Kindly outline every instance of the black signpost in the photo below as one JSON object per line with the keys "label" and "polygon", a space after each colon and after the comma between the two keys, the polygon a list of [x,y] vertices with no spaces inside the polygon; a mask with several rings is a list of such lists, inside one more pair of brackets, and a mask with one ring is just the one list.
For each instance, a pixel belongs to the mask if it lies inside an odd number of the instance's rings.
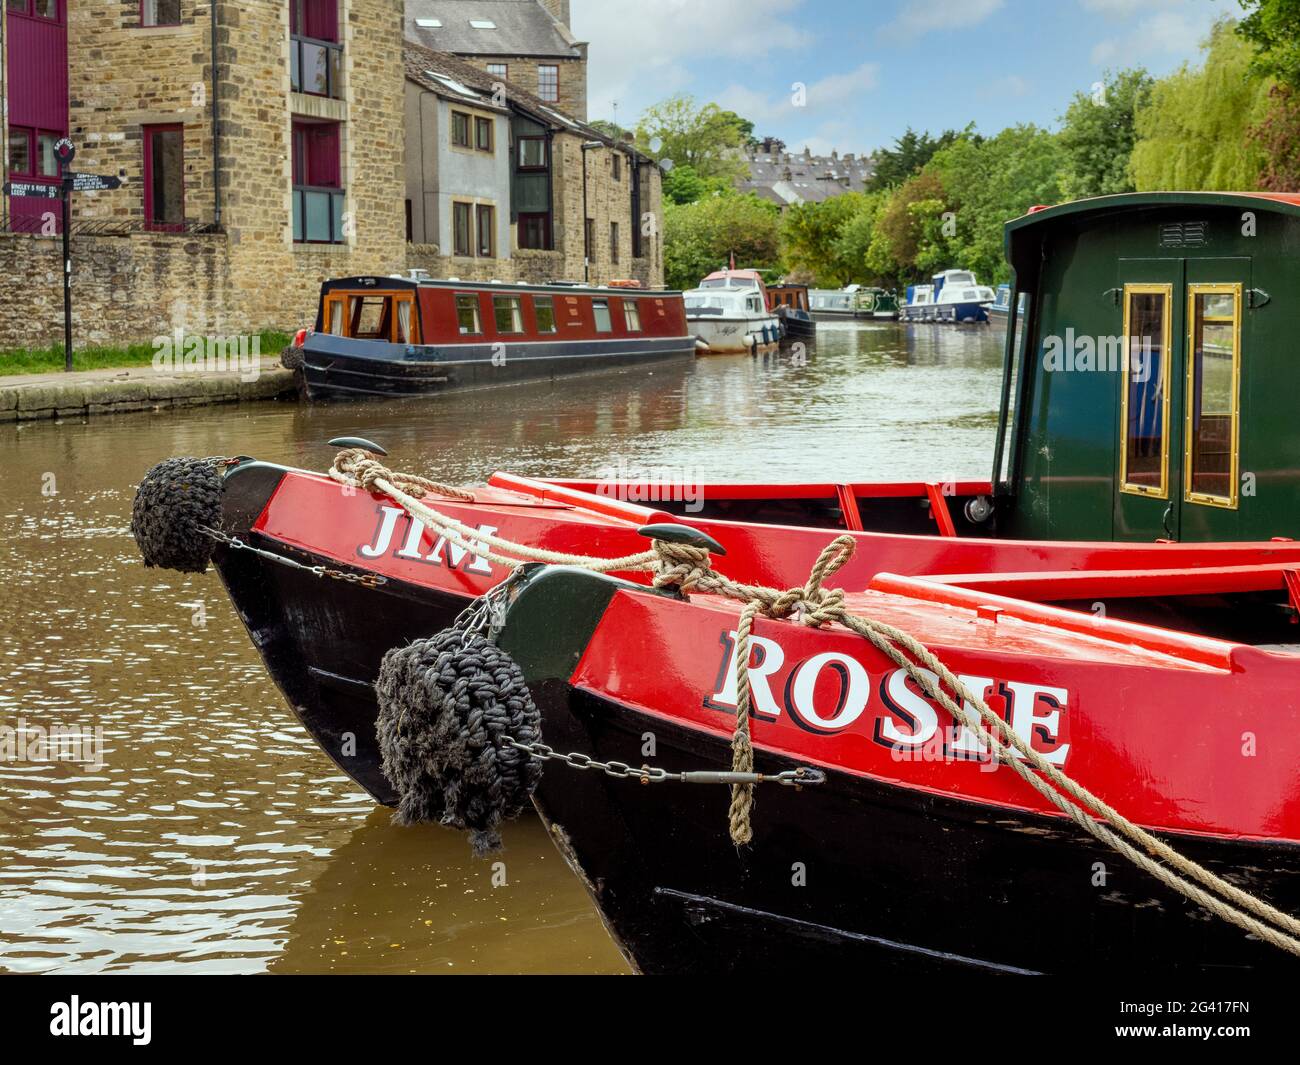
{"label": "black signpost", "polygon": [[73,369],[72,354],[71,257],[70,234],[70,201],[72,192],[113,190],[121,186],[121,179],[115,175],[99,175],[72,171],[70,167],[76,155],[76,148],[67,137],[58,140],[53,149],[59,162],[61,179],[59,185],[34,182],[10,181],[3,184],[3,192],[8,196],[56,199],[61,199],[64,316],[65,372]]}

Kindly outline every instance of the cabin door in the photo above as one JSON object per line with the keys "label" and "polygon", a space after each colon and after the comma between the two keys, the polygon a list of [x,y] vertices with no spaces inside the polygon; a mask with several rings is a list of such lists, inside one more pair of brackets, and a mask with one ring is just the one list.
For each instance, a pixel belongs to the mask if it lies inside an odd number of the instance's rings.
{"label": "cabin door", "polygon": [[1125,354],[1117,373],[1119,397],[1118,460],[1114,539],[1121,540],[1188,540],[1235,539],[1240,488],[1238,450],[1243,308],[1250,285],[1250,259],[1244,258],[1120,260],[1119,346]]}

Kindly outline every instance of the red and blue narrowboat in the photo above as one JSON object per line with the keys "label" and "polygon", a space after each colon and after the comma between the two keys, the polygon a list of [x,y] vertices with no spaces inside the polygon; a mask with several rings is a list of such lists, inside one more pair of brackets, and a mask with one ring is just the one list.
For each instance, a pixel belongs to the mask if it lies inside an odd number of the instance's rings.
{"label": "red and blue narrowboat", "polygon": [[758,786],[749,845],[735,847],[728,834],[726,789],[546,765],[533,801],[632,963],[645,972],[781,972],[800,962],[856,973],[864,963],[902,972],[1217,972],[1293,968],[1300,874],[1300,433],[1288,407],[1296,313],[1287,295],[1300,287],[1300,197],[1209,193],[1121,195],[1034,211],[1005,230],[1012,278],[1002,402],[989,482],[707,485],[689,493],[662,486],[534,480],[498,472],[481,488],[430,488],[424,502],[461,527],[428,525],[387,493],[344,488],[328,476],[242,458],[221,469],[213,560],[273,678],[320,747],[381,804],[402,798],[382,769],[375,684],[385,652],[442,631],[473,598],[505,585],[496,640],[522,667],[548,747],[604,763],[684,771],[731,768],[741,603],[715,592],[652,586],[650,575],[534,566],[507,585],[501,542],[602,559],[634,554],[668,522],[714,550],[712,565],[735,582],[799,589],[831,540],[846,535],[856,550],[825,586],[844,590],[846,610],[916,636],[1041,763],[1067,775],[1145,832],[1281,916],[1268,932],[1181,889],[1183,873],[1153,876],[1054,805],[893,659],[846,628],[759,616],[749,645],[750,729],[758,772],[804,772],[805,787]]}
{"label": "red and blue narrowboat", "polygon": [[602,287],[563,284],[531,285],[367,276],[331,280],[323,283],[315,328],[297,335],[293,363],[301,367],[306,394],[310,399],[428,394],[609,370],[626,370],[695,356],[696,341],[687,328],[681,293],[620,285]]}

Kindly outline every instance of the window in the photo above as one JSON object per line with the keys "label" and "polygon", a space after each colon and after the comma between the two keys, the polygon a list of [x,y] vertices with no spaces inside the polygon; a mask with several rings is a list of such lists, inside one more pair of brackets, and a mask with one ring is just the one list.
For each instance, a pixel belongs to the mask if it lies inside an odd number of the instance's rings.
{"label": "window", "polygon": [[588,259],[592,258],[594,247],[594,220],[588,217],[585,222],[584,231],[584,256]]}
{"label": "window", "polygon": [[46,177],[58,177],[60,173],[59,161],[55,153],[55,145],[60,138],[59,134],[47,132],[38,132],[36,139],[37,148],[36,155],[36,175]]}
{"label": "window", "polygon": [[519,154],[518,167],[522,170],[541,170],[546,168],[548,163],[547,140],[543,137],[520,137],[518,141],[518,148]]}
{"label": "window", "polygon": [[184,222],[184,172],[183,127],[179,125],[143,126],[144,150],[144,206],[146,226],[151,229],[174,230],[181,228]]}
{"label": "window", "polygon": [[338,0],[290,0],[290,61],[291,89],[296,92],[335,98],[342,97],[343,48],[338,41]]}
{"label": "window", "polygon": [[539,296],[534,298],[534,305],[537,333],[553,333],[557,331],[554,308],[553,298],[548,296]]}
{"label": "window", "polygon": [[453,146],[462,147],[471,147],[470,121],[471,115],[461,112],[453,111],[451,115],[451,138]]}
{"label": "window", "polygon": [[596,332],[612,332],[612,324],[608,299],[594,299],[593,304],[593,310]]}
{"label": "window", "polygon": [[475,147],[479,150],[491,153],[494,147],[493,122],[490,118],[475,117]]}
{"label": "window", "polygon": [[459,331],[462,335],[471,334],[480,334],[482,331],[479,312],[479,301],[476,295],[461,294],[456,296],[456,306]]}
{"label": "window", "polygon": [[372,339],[387,339],[389,332],[389,300],[380,296],[351,297],[351,336],[355,338]]}
{"label": "window", "polygon": [[538,65],[538,95],[544,102],[559,102],[559,67],[555,65]]}
{"label": "window", "polygon": [[453,202],[452,206],[453,222],[453,252],[454,256],[468,257],[473,255],[472,232],[472,204],[460,202]]}
{"label": "window", "polygon": [[508,78],[508,64],[500,63],[488,63],[486,66],[486,72],[490,75],[504,79]]}
{"label": "window", "polygon": [[518,232],[519,248],[526,249],[551,250],[551,217],[549,213],[520,213],[518,220]]}
{"label": "window", "polygon": [[619,224],[616,222],[610,222],[610,262],[616,265],[619,261]]}
{"label": "window", "polygon": [[180,24],[180,0],[142,0],[141,15],[141,25],[146,27],[159,26],[175,26]]}
{"label": "window", "polygon": [[60,21],[60,13],[59,0],[8,0],[6,6],[8,11],[12,14],[44,19],[54,21]]}
{"label": "window", "polygon": [[1126,285],[1124,291],[1124,335],[1128,353],[1123,372],[1121,478],[1121,491],[1164,498],[1168,493],[1168,423],[1170,408],[1170,324],[1172,285]]}
{"label": "window", "polygon": [[618,152],[611,153],[612,167],[612,176],[615,181],[621,181],[622,157]]}
{"label": "window", "polygon": [[491,258],[495,257],[495,210],[492,206],[478,205],[476,209],[477,217],[477,253],[480,257]]}
{"label": "window", "polygon": [[344,243],[343,220],[344,193],[340,186],[340,131],[338,123],[294,121],[292,129],[293,211],[294,242],[303,243]]}
{"label": "window", "polygon": [[1243,287],[1239,284],[1196,284],[1188,287],[1188,304],[1190,317],[1186,449],[1187,479],[1185,497],[1188,502],[1231,508],[1237,507],[1240,355],[1240,310]]}
{"label": "window", "polygon": [[471,28],[482,29],[497,29],[496,25],[491,19],[470,19],[469,21]]}
{"label": "window", "polygon": [[621,300],[623,309],[626,329],[630,332],[637,332],[641,331],[641,327],[638,304],[636,300],[625,298]]}
{"label": "window", "polygon": [[21,175],[28,176],[32,174],[32,135],[30,130],[11,128],[9,132],[9,147],[8,170],[11,175]]}
{"label": "window", "polygon": [[521,301],[519,297],[511,296],[494,296],[493,300],[496,329],[499,334],[511,334],[523,332]]}

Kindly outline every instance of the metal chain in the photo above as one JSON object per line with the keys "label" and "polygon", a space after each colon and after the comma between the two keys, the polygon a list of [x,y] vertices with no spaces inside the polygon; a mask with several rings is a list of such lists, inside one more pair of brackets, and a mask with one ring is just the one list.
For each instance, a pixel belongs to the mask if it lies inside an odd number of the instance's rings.
{"label": "metal chain", "polygon": [[637,779],[643,784],[669,782],[700,784],[724,784],[728,785],[773,783],[800,788],[804,785],[817,785],[825,782],[826,778],[824,771],[803,767],[774,774],[715,770],[675,772],[647,765],[636,767],[617,761],[601,762],[588,755],[580,753],[560,753],[542,742],[524,744],[504,735],[502,742],[537,759],[559,761],[572,768],[583,770],[594,769],[616,779]]}
{"label": "metal chain", "polygon": [[376,588],[387,583],[387,578],[377,574],[366,573],[362,574],[339,570],[320,565],[308,565],[288,557],[247,544],[241,540],[209,527],[203,526],[202,531],[217,541],[234,550],[248,551],[264,559],[294,569],[307,572],[319,578],[328,578],[371,588]]}

